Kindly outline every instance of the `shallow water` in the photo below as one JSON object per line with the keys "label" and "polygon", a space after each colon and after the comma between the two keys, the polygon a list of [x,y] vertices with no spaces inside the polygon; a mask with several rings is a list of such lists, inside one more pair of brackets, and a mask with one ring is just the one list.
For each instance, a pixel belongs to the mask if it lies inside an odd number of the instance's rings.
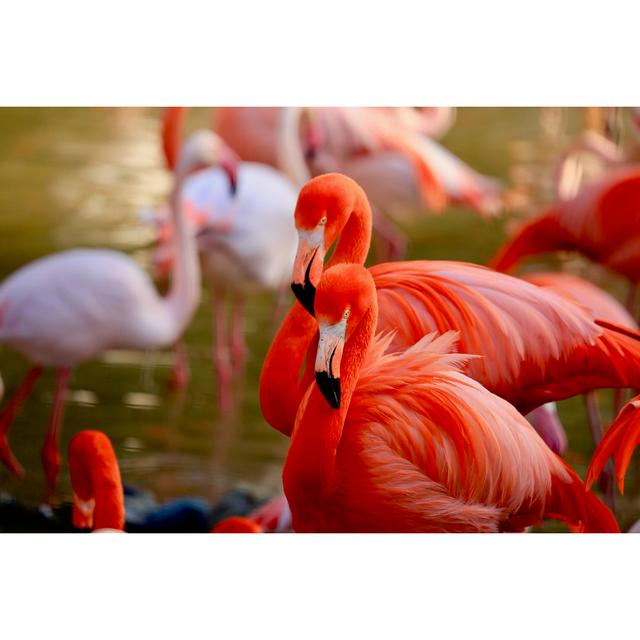
{"label": "shallow water", "polygon": [[[182,395],[169,392],[166,385],[172,360],[170,353],[113,352],[74,371],[63,431],[63,452],[71,435],[84,428],[103,429],[113,440],[125,481],[153,491],[162,500],[186,494],[214,500],[229,488],[242,484],[268,495],[278,490],[287,440],[267,426],[259,412],[257,388],[261,363],[275,328],[270,296],[255,297],[247,303],[249,356],[246,377],[235,384],[236,408],[232,414],[222,417],[217,408],[216,387],[210,360],[210,298],[205,290],[201,306],[186,335],[193,380]],[[159,143],[159,109],[0,109],[0,280],[28,261],[48,253],[79,246],[104,246],[126,251],[147,267],[152,233],[137,220],[139,209],[162,200],[169,186]],[[556,152],[584,122],[580,110],[504,109],[459,109],[457,123],[443,142],[478,170],[499,177],[511,188],[510,206],[523,216],[550,193],[550,164]],[[426,216],[403,227],[410,234],[409,258],[451,259],[485,263],[503,239],[507,217],[489,222],[464,209],[452,209],[442,216]],[[24,502],[36,504],[42,499],[44,483],[39,454],[51,405],[53,374],[48,371],[14,423],[9,441],[29,474],[20,482],[0,468],[0,491],[10,492]],[[592,449],[580,399],[561,403],[560,412],[572,445],[568,460],[583,473]],[[10,350],[0,347],[0,371],[9,395],[27,370],[26,362]],[[566,258],[578,272],[588,275],[621,297],[625,288],[620,280],[573,258]],[[640,515],[634,483],[630,481],[628,494],[621,503],[623,527]],[[208,110],[191,110],[188,127],[208,124]],[[61,470],[60,500],[71,498],[66,465]]]}

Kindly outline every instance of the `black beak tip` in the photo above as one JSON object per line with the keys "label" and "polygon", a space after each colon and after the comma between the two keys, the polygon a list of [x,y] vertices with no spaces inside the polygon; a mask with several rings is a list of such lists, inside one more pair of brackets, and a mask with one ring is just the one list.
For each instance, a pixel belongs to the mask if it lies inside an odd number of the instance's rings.
{"label": "black beak tip", "polygon": [[291,283],[291,289],[298,300],[311,316],[315,316],[314,308],[315,292],[315,287],[309,283],[305,284],[297,283]]}
{"label": "black beak tip", "polygon": [[340,398],[341,394],[340,379],[332,377],[325,371],[315,373],[316,382],[320,391],[327,401],[330,406],[334,409],[340,409]]}
{"label": "black beak tip", "polygon": [[230,193],[232,197],[235,197],[237,193],[237,180],[235,179],[230,179],[229,184]]}

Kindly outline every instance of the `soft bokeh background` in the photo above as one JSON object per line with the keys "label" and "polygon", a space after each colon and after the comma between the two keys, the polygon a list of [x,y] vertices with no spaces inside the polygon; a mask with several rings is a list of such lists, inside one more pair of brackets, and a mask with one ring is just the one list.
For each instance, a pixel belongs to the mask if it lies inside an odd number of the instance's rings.
{"label": "soft bokeh background", "polygon": [[[287,440],[267,426],[259,411],[257,387],[261,363],[275,329],[272,300],[266,295],[249,300],[247,325],[250,356],[245,379],[235,384],[236,409],[230,415],[220,416],[211,364],[210,298],[205,290],[202,304],[186,335],[192,370],[191,384],[183,394],[170,393],[166,385],[172,360],[170,352],[143,354],[127,352],[110,353],[101,361],[80,366],[74,373],[66,409],[63,448],[74,433],[85,428],[103,429],[113,440],[125,481],[152,491],[160,501],[187,494],[213,501],[228,489],[242,484],[265,497],[278,491]],[[0,109],[0,280],[28,261],[51,252],[81,246],[104,246],[126,251],[146,267],[153,234],[137,219],[140,208],[163,201],[170,183],[159,144],[159,109],[47,109]],[[456,209],[403,224],[410,238],[408,258],[450,259],[484,263],[504,239],[510,220],[530,213],[551,194],[551,168],[555,156],[586,123],[583,109],[466,108],[458,110],[457,122],[442,142],[478,171],[501,178],[508,188],[508,213],[498,220],[487,222],[468,210]],[[24,503],[36,505],[42,499],[44,483],[39,457],[52,399],[53,372],[46,373],[9,433],[12,447],[29,474],[22,482],[15,479],[4,469],[0,469],[0,492],[7,491]],[[592,447],[580,398],[561,403],[560,413],[569,434],[570,450],[567,459],[580,473],[584,473]],[[623,298],[624,282],[579,258],[562,256],[526,265],[526,269],[561,265],[598,283]],[[26,371],[27,364],[16,354],[0,346],[0,369],[9,395]],[[632,467],[626,496],[619,503],[623,530],[640,515],[636,489],[637,467]],[[208,125],[213,114],[209,109],[191,109],[187,128]],[[66,465],[61,471],[60,500],[71,499]],[[610,394],[600,394],[607,411]]]}

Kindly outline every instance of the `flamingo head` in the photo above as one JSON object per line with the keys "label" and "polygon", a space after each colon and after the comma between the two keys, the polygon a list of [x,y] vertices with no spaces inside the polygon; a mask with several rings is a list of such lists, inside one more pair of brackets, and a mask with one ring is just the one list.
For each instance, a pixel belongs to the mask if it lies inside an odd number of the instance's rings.
{"label": "flamingo head", "polygon": [[240,516],[233,516],[228,518],[227,518],[215,525],[211,531],[213,533],[262,533],[263,531],[262,527],[254,521],[252,519]]}
{"label": "flamingo head", "polygon": [[298,300],[310,314],[314,316],[314,303],[315,293],[322,274],[324,259],[327,251],[338,237],[347,223],[362,191],[355,181],[341,174],[333,173],[319,176],[309,181],[300,191],[295,212],[295,222],[299,238],[292,279],[292,289]]}
{"label": "flamingo head", "polygon": [[238,182],[237,176],[240,163],[240,158],[220,137],[210,130],[198,130],[184,144],[177,162],[175,172],[178,180],[183,180],[195,171],[214,166],[219,166],[228,176],[230,192],[232,196],[236,194]]}
{"label": "flamingo head", "polygon": [[319,389],[332,408],[339,409],[341,400],[340,370],[345,344],[361,321],[375,303],[375,287],[372,277],[364,267],[354,264],[340,264],[327,270],[323,276],[318,288],[315,303],[319,333],[319,339],[315,365],[315,378]]}

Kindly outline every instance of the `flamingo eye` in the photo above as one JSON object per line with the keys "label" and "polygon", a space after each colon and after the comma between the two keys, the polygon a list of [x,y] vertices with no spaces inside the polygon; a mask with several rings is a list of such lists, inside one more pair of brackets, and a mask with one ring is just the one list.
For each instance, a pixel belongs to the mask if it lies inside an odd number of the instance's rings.
{"label": "flamingo eye", "polygon": [[325,216],[323,216],[319,222],[319,226],[325,225],[327,222],[327,217]]}
{"label": "flamingo eye", "polygon": [[350,309],[346,309],[343,314],[343,319],[345,319],[345,320],[349,317],[350,313]]}

